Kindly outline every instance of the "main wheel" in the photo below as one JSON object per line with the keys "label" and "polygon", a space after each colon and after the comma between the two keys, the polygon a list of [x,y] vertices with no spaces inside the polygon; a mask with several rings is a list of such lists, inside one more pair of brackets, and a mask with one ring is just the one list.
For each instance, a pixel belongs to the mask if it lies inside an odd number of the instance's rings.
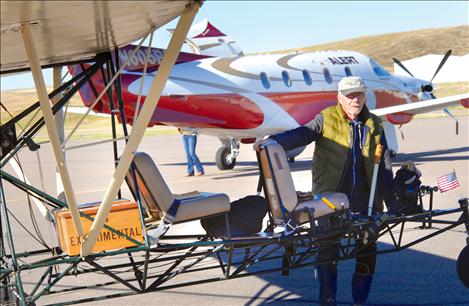
{"label": "main wheel", "polygon": [[218,169],[223,170],[233,169],[236,163],[236,158],[230,159],[227,158],[230,153],[230,151],[228,147],[221,147],[217,150],[216,155],[216,164],[218,168]]}
{"label": "main wheel", "polygon": [[469,288],[469,245],[466,245],[461,251],[457,260],[457,272],[460,279],[463,284],[468,288]]}

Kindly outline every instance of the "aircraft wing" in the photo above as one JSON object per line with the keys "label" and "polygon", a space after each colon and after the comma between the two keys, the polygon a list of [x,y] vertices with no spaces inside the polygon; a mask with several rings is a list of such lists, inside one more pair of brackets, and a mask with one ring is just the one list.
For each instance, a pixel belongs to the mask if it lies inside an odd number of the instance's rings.
{"label": "aircraft wing", "polygon": [[192,0],[176,1],[164,1],[1,1],[1,49],[0,72],[5,73],[26,70],[29,66],[21,34],[21,24],[30,23],[41,65],[48,65],[90,59],[96,54],[117,46],[125,45],[142,37],[155,28],[162,26],[180,15],[188,3],[194,2]]}
{"label": "aircraft wing", "polygon": [[443,109],[447,107],[452,106],[459,104],[463,105],[465,108],[469,107],[469,93],[463,94],[423,101],[394,106],[382,108],[371,110],[371,112],[378,116],[382,117],[389,114],[402,113],[410,114],[414,115]]}

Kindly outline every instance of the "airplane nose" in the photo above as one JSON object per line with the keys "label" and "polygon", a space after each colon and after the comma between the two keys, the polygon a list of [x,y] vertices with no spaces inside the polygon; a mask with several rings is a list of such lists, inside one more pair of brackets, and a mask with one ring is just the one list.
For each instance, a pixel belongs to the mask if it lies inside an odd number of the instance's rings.
{"label": "airplane nose", "polygon": [[433,90],[433,86],[431,84],[427,84],[423,86],[422,87],[422,91],[427,92],[432,92]]}

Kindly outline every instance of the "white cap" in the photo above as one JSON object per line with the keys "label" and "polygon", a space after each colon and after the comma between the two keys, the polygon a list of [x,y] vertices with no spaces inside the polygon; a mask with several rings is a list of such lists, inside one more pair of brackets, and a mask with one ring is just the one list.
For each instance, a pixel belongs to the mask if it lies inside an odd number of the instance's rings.
{"label": "white cap", "polygon": [[341,79],[341,80],[338,84],[338,92],[342,94],[343,95],[345,95],[356,92],[360,92],[364,93],[366,89],[363,81],[360,77],[356,76],[348,76],[350,77],[345,77]]}

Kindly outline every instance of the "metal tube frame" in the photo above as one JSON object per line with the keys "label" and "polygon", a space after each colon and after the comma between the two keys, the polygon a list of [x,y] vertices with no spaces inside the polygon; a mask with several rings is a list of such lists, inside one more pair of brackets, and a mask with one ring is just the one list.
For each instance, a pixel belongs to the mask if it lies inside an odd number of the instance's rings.
{"label": "metal tube frame", "polygon": [[194,18],[200,6],[200,2],[194,2],[192,6],[186,8],[181,15],[175,30],[162,61],[159,66],[158,73],[153,81],[152,85],[146,98],[146,102],[143,107],[130,135],[128,142],[122,154],[113,176],[108,186],[95,219],[90,229],[81,246],[80,254],[84,257],[88,256],[96,242],[99,234],[110,211],[112,203],[121,185],[133,159],[133,155],[138,147],[143,137],[146,128],[157,105],[164,86],[169,76],[171,70],[176,61],[177,57]]}
{"label": "metal tube frame", "polygon": [[[21,253],[16,253],[2,183],[5,180],[58,206],[67,207],[66,203],[46,194],[0,170],[0,231],[1,263],[0,280],[8,280],[11,276],[15,277],[15,293],[22,305],[32,304],[42,296],[56,293],[115,284],[122,284],[133,291],[131,292],[67,302],[63,304],[89,301],[185,286],[253,275],[282,271],[283,267],[248,271],[254,264],[282,259],[284,255],[280,250],[290,248],[288,269],[293,269],[317,265],[321,263],[315,260],[319,246],[317,239],[322,233],[314,233],[306,228],[300,228],[294,235],[286,236],[256,237],[236,239],[229,236],[224,240],[216,240],[203,234],[195,235],[163,236],[157,248],[150,246],[147,240],[145,244],[137,243],[136,247],[94,254],[90,254],[94,238],[89,236],[85,241],[81,252],[83,256],[69,257],[65,255],[54,255],[44,258],[48,251],[40,250]],[[372,242],[387,234],[391,236],[394,243],[390,248],[377,251],[377,254],[396,252],[414,245],[460,225],[464,224],[469,235],[469,215],[466,201],[460,201],[460,208],[443,211],[430,211],[416,215],[391,218],[386,227]],[[143,132],[154,109],[170,69],[175,60],[175,49],[180,50],[181,36],[185,35],[199,5],[196,1],[194,8],[185,10],[175,33],[177,37],[167,52],[172,54],[170,58],[163,61],[160,67],[161,71],[155,79],[144,106],[116,170],[117,178],[110,183],[102,205],[108,204],[117,191],[130,164],[135,149],[143,136]],[[371,225],[371,222],[352,223],[347,227],[331,228],[327,235],[342,235],[346,241],[341,247],[339,260],[346,260],[356,257],[359,233]],[[99,270],[113,279],[109,282],[93,285],[52,291],[53,286],[66,276],[93,273]],[[424,237],[403,244],[403,234],[406,223],[428,221],[448,225]],[[221,268],[221,276],[171,285],[163,285],[169,280],[180,274],[197,272]],[[22,284],[21,271],[47,268],[28,296],[24,290]],[[97,262],[101,257],[127,255],[128,262],[103,266]],[[97,218],[108,216],[105,207],[94,221],[94,230],[98,232],[104,227],[132,241],[132,239],[107,226]],[[45,117],[49,117],[56,110],[65,104],[63,97],[48,114],[44,109],[45,99],[44,89],[39,83],[40,101]],[[462,213],[457,221],[435,220],[433,217]],[[200,262],[215,256],[219,264],[195,268]],[[127,278],[119,276],[115,269],[132,268],[128,273],[133,273],[133,277]],[[60,273],[52,273],[52,267],[61,265],[67,267]],[[40,66],[32,53],[30,59],[33,70]],[[86,72],[78,83],[82,84],[90,79],[91,73]],[[124,125],[123,104],[118,94],[119,108]],[[242,260],[237,260],[236,250],[245,251]],[[25,34],[25,45],[32,44],[32,38]],[[397,241],[392,230],[399,227],[399,237]],[[143,254],[144,260],[135,260],[134,254]],[[4,235],[11,254],[5,252]],[[109,61],[109,76],[114,75],[112,65]],[[86,263],[92,268],[84,269],[77,266]],[[40,290],[46,276],[50,276],[46,285]],[[12,288],[12,284],[2,284],[1,288]],[[94,219],[78,211],[79,216]],[[35,76],[36,82],[41,83],[41,76]],[[230,266],[238,266],[234,271],[230,273]],[[31,131],[36,131],[41,124],[35,125]],[[116,91],[121,90],[117,78]],[[177,239],[193,241],[177,243]],[[113,103],[112,93],[108,98],[110,103]],[[156,273],[152,272],[154,268],[161,268]],[[155,279],[151,284],[147,285],[149,279]],[[95,72],[100,65],[93,65]],[[137,282],[139,289],[131,283]],[[151,268],[150,264],[161,265]],[[51,121],[46,118],[48,127]],[[142,214],[142,208],[139,202],[139,208]],[[42,257],[35,261],[35,256]],[[17,260],[22,257],[22,264]],[[226,254],[224,260],[221,254]]]}
{"label": "metal tube frame", "polygon": [[[289,259],[289,269],[294,269],[321,264],[316,259],[316,255],[319,245],[315,240],[311,242],[309,230],[305,230],[294,235],[280,238],[276,237],[269,238],[235,239],[220,241],[214,241],[207,237],[199,239],[201,235],[192,235],[195,241],[179,243],[173,241],[179,236],[171,236],[166,243],[167,236],[161,240],[165,247],[155,249],[137,248],[126,249],[98,254],[92,254],[86,258],[74,257],[54,257],[49,259],[18,265],[18,271],[42,268],[49,268],[55,265],[66,265],[66,270],[59,274],[52,274],[51,281],[38,293],[34,292],[38,290],[39,284],[26,299],[28,303],[36,300],[43,295],[77,290],[84,287],[71,288],[55,291],[50,290],[60,279],[72,275],[77,275],[102,271],[114,280],[103,284],[85,286],[86,288],[117,284],[121,284],[133,290],[132,294],[166,289],[222,280],[227,278],[226,270],[221,273],[220,277],[206,279],[166,286],[166,282],[178,275],[216,269],[228,264],[229,256],[233,258],[231,265],[238,268],[228,275],[229,279],[274,272],[282,272],[282,267],[267,269],[262,269],[262,263],[269,261],[279,262],[283,256],[282,249],[286,246],[293,246]],[[399,232],[404,233],[404,228],[400,225],[411,222],[418,223],[430,217],[445,216],[451,214],[460,214],[459,220],[452,222],[446,227],[415,240],[406,243],[398,242],[386,249],[379,250],[376,254],[382,254],[400,251],[463,224],[468,225],[467,203],[459,208],[450,210],[430,212],[413,216],[405,216],[393,218],[389,221],[389,225],[376,239],[391,232],[392,228],[400,228]],[[371,222],[354,223],[347,229],[332,229],[328,235],[335,235],[340,232],[347,240],[342,246],[339,260],[348,260],[356,257],[357,233],[371,224]],[[100,258],[115,255],[141,254],[145,254],[143,260],[126,262],[104,266],[95,261]],[[215,255],[226,252],[226,257],[220,259],[216,265],[197,267],[195,266],[209,258],[217,262]],[[144,274],[141,269],[151,265],[163,265],[161,272]],[[121,277],[112,270],[131,268],[132,277]],[[79,263],[89,263],[94,268],[74,271]],[[241,259],[237,260],[236,249],[245,252]],[[255,264],[261,264],[259,270],[249,271]],[[178,237],[183,240],[187,240],[189,235]],[[150,285],[146,285],[149,279],[155,279]],[[2,273],[13,273],[14,269],[10,270]],[[27,257],[32,257],[40,254],[31,254]],[[183,251],[181,255],[171,255]],[[102,299],[98,297],[87,301]],[[166,263],[171,266],[164,269]],[[138,288],[131,283],[138,283]],[[79,303],[86,300],[73,301]],[[128,295],[123,293],[115,296]]]}
{"label": "metal tube frame", "polygon": [[52,147],[58,170],[64,187],[64,191],[70,211],[73,223],[76,231],[80,239],[84,239],[85,233],[80,218],[74,191],[73,189],[70,175],[64,159],[64,155],[61,148],[62,146],[59,137],[55,121],[53,116],[49,99],[47,93],[46,87],[42,73],[39,59],[33,37],[30,24],[26,23],[21,25],[21,31],[25,48],[29,62],[40,104],[46,125],[47,131]]}

